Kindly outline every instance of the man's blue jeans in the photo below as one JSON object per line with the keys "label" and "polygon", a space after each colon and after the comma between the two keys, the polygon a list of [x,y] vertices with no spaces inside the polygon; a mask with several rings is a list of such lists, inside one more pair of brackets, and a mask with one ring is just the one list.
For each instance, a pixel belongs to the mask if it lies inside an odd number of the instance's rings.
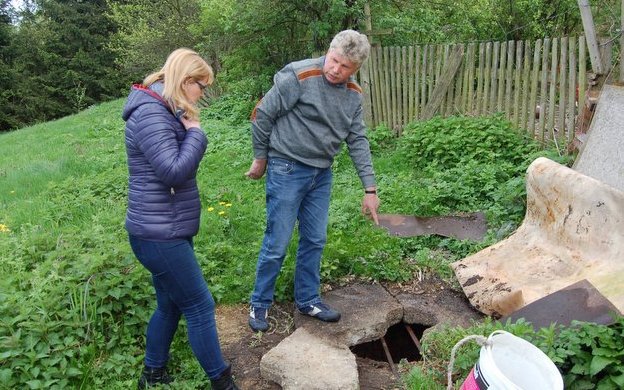
{"label": "man's blue jeans", "polygon": [[295,305],[300,308],[321,302],[319,292],[320,282],[320,263],[327,236],[327,224],[332,182],[332,168],[315,168],[294,161],[271,157],[268,161],[266,181],[266,202],[267,224],[261,249],[258,257],[255,286],[251,298],[251,306],[269,309],[273,301],[275,284],[283,263],[296,221],[299,221],[299,240],[296,257],[295,280]]}
{"label": "man's blue jeans", "polygon": [[146,336],[145,366],[155,368],[164,367],[169,359],[169,349],[182,313],[187,321],[188,337],[193,353],[210,379],[215,379],[228,367],[223,358],[219,343],[215,319],[215,303],[202,274],[194,253],[192,239],[184,239],[160,242],[140,239],[130,235],[129,240],[133,251],[138,260],[151,272],[153,284],[156,292],[157,307],[148,324]]}

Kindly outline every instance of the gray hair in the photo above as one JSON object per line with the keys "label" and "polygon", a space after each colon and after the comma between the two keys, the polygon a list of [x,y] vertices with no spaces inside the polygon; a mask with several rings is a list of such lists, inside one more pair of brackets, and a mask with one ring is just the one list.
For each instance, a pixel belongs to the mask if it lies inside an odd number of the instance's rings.
{"label": "gray hair", "polygon": [[331,41],[329,49],[337,51],[340,54],[345,57],[350,61],[355,63],[359,66],[368,58],[370,50],[370,45],[367,36],[356,31],[352,30],[343,30],[334,36],[333,40]]}

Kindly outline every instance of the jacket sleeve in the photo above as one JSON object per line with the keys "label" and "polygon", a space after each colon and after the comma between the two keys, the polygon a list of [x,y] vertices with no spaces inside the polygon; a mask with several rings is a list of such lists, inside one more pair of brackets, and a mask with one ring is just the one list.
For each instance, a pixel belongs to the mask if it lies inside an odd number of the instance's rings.
{"label": "jacket sleeve", "polygon": [[192,128],[186,131],[184,139],[180,143],[176,136],[176,126],[181,126],[173,115],[162,106],[147,105],[137,110],[137,130],[134,137],[137,146],[143,154],[159,179],[167,185],[174,186],[181,184],[195,175],[207,147],[207,139],[203,131],[197,128]]}
{"label": "jacket sleeve", "polygon": [[262,99],[258,105],[252,118],[252,140],[254,153],[254,157],[260,159],[267,159],[271,134],[278,118],[286,114],[294,107],[298,100],[300,95],[300,86],[299,81],[291,66],[287,65],[274,76],[274,85]]}

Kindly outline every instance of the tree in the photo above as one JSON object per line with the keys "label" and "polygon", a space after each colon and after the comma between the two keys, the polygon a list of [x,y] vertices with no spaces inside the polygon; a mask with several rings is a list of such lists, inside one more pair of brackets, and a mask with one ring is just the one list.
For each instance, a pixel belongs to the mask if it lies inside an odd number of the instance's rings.
{"label": "tree", "polygon": [[199,0],[133,0],[129,1],[111,3],[109,17],[117,26],[118,30],[111,38],[108,47],[115,53],[116,61],[122,71],[135,81],[141,81],[144,76],[162,66],[169,53],[178,48],[183,47],[194,48],[199,39],[191,33],[189,27],[199,19]]}
{"label": "tree", "polygon": [[57,118],[80,110],[92,104],[120,96],[123,86],[127,83],[115,67],[114,54],[106,47],[110,36],[117,28],[106,16],[108,5],[105,0],[36,0],[34,7],[27,9],[21,16],[13,34],[10,46],[14,60],[11,65],[12,72],[21,76],[14,79],[10,89],[10,104],[6,107],[0,107],[3,113],[9,112],[14,120],[20,125]]}

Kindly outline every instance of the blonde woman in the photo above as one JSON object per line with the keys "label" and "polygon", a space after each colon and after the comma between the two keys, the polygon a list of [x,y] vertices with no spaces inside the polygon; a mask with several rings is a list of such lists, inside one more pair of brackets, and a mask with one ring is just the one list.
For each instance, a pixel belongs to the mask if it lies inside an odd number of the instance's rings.
{"label": "blonde woman", "polygon": [[197,103],[214,78],[212,69],[195,51],[182,48],[171,53],[161,70],[146,77],[142,85],[133,85],[122,115],[126,122],[125,137],[129,174],[128,204],[125,224],[133,252],[142,265],[151,273],[156,295],[157,307],[147,326],[146,339],[145,366],[138,383],[138,389],[172,381],[166,370],[170,346],[181,316],[187,321],[189,343],[200,364],[210,379],[212,390],[238,390],[231,377],[231,367],[223,358],[218,338],[215,320],[215,303],[196,259],[193,247],[193,238],[198,232],[200,220],[200,201],[196,178],[196,173],[207,146],[207,138],[200,126]]}

